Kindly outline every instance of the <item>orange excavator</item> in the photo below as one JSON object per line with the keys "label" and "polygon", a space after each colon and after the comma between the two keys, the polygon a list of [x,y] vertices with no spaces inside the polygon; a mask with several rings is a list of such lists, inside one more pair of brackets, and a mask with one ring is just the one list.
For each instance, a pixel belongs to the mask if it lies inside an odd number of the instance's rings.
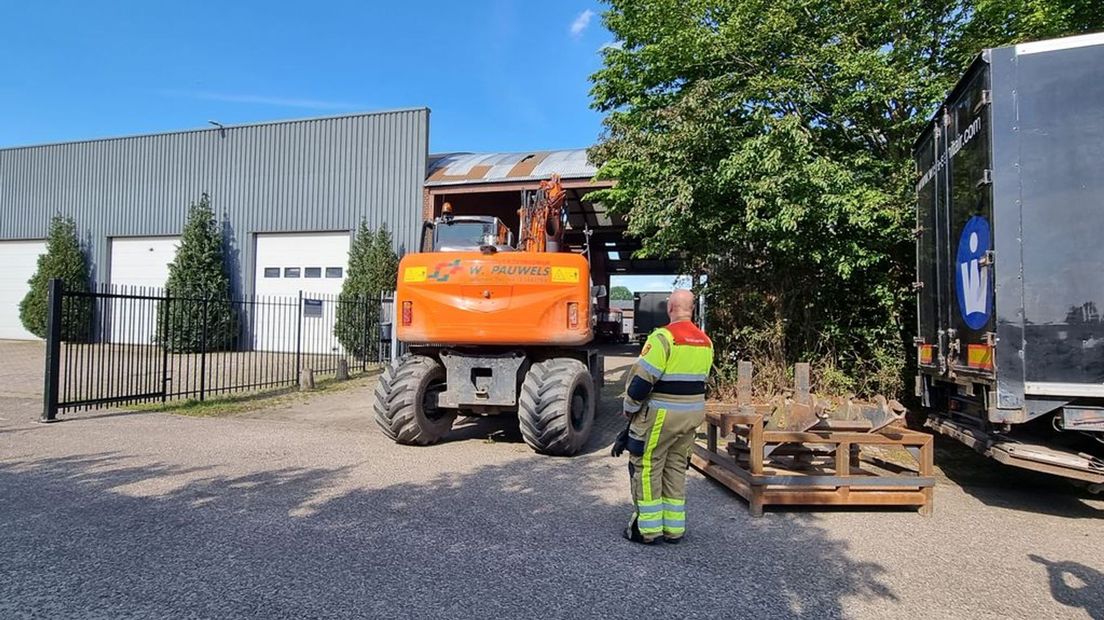
{"label": "orange excavator", "polygon": [[400,262],[395,300],[398,307],[397,338],[407,345],[408,353],[381,373],[376,390],[375,419],[383,431],[400,444],[429,445],[447,435],[457,415],[517,414],[523,439],[537,452],[554,455],[573,455],[583,447],[593,427],[598,389],[602,379],[601,358],[589,344],[593,340],[592,301],[602,291],[592,286],[587,257],[566,250],[563,239],[566,226],[565,193],[558,177],[554,176],[535,191],[524,193],[519,211],[519,240],[515,246],[512,233],[496,216],[454,216],[446,203],[441,217],[425,225],[433,232],[431,251],[406,255]]}

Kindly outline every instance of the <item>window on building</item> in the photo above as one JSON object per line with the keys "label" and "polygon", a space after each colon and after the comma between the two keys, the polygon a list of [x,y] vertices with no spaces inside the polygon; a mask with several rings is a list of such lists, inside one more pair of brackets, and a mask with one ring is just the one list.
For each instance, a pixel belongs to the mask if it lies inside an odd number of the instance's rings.
{"label": "window on building", "polygon": [[325,275],[326,278],[339,278],[343,277],[343,267],[327,267]]}
{"label": "window on building", "polygon": [[285,267],[284,270],[284,278],[300,278],[300,268],[296,267]]}
{"label": "window on building", "polygon": [[280,278],[280,268],[276,267],[265,267],[263,278]]}
{"label": "window on building", "polygon": [[304,278],[322,278],[322,269],[319,267],[306,267],[304,270]]}

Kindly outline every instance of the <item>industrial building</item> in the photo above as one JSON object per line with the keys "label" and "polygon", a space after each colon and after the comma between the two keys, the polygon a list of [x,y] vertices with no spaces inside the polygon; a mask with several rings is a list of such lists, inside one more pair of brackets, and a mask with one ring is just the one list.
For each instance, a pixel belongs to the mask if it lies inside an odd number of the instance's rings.
{"label": "industrial building", "polygon": [[423,108],[342,116],[25,147],[0,150],[0,240],[0,338],[30,338],[18,319],[18,304],[26,292],[38,255],[43,252],[50,217],[58,213],[73,217],[84,243],[94,282],[151,287],[163,287],[189,205],[206,192],[225,227],[231,276],[239,292],[263,295],[295,295],[300,290],[317,293],[338,293],[343,280],[351,233],[364,217],[371,226],[388,225],[399,251],[409,250],[418,242],[423,183],[428,156],[428,110]]}
{"label": "industrial building", "polygon": [[371,227],[387,225],[400,254],[421,248],[424,220],[440,215],[443,204],[452,203],[455,213],[496,215],[516,231],[521,192],[537,188],[541,179],[558,173],[569,192],[567,244],[590,254],[594,283],[608,285],[612,273],[677,273],[674,264],[658,261],[635,261],[628,258],[639,245],[624,238],[625,222],[587,200],[587,193],[611,184],[592,180],[596,170],[587,160],[585,149],[515,153],[463,153],[432,155],[428,152],[429,109],[413,109],[211,128],[158,134],[0,149],[0,286],[0,339],[32,339],[19,322],[18,307],[45,243],[50,218],[58,213],[74,218],[90,261],[93,283],[155,288],[164,287],[189,205],[207,193],[225,231],[231,276],[238,293],[262,295],[332,294],[341,291],[351,236],[363,217]]}

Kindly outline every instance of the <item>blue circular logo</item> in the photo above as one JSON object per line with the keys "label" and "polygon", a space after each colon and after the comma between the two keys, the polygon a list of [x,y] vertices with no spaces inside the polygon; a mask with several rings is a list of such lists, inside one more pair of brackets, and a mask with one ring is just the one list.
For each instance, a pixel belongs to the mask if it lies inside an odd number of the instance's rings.
{"label": "blue circular logo", "polygon": [[967,221],[962,231],[958,245],[956,259],[954,264],[957,302],[961,316],[968,327],[974,330],[979,330],[987,324],[991,313],[992,282],[991,270],[984,259],[990,248],[990,225],[984,217],[974,216]]}

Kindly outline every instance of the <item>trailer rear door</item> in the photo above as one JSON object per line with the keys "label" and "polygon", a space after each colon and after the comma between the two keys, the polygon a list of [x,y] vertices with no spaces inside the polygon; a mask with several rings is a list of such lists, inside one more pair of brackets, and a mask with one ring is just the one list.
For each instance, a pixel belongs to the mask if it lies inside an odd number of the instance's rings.
{"label": "trailer rear door", "polygon": [[1021,45],[1016,48],[1016,80],[1022,214],[1022,235],[1025,392],[1039,396],[1075,397],[1104,396],[1104,200],[1104,34]]}

